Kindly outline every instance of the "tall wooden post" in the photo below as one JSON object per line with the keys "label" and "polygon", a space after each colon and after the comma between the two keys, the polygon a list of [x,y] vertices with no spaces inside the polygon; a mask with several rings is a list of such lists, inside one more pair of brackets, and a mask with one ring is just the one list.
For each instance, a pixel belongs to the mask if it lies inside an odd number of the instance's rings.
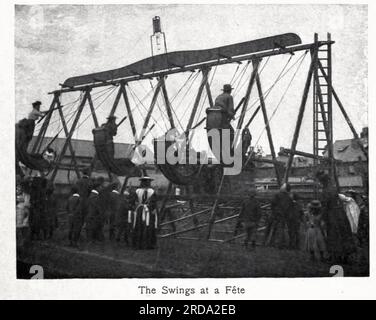
{"label": "tall wooden post", "polygon": [[124,85],[123,81],[121,84],[120,82],[120,86],[118,90],[117,94],[115,98],[114,103],[112,107],[110,112],[109,117],[114,116],[115,113],[119,103],[120,99],[122,95],[122,89]]}
{"label": "tall wooden post", "polygon": [[[72,145],[70,140],[67,140],[70,153],[71,153],[72,160],[75,170],[77,177],[80,178],[81,176],[78,167],[78,165],[75,154],[75,151]],[[67,126],[63,112],[60,102],[59,98],[57,101],[57,106],[58,110],[61,120],[64,131],[66,138],[68,138],[69,134]]]}
{"label": "tall wooden post", "polygon": [[70,130],[65,142],[56,162],[56,165],[51,175],[51,179],[49,179],[53,182],[56,176],[61,162],[65,154],[69,142],[70,142],[74,132],[77,125],[82,112],[88,97],[89,91],[85,91],[84,97],[83,98],[78,109],[78,111]]}
{"label": "tall wooden post", "polygon": [[135,140],[136,140],[136,137],[137,133],[135,124],[132,111],[130,105],[126,89],[124,83],[121,88],[126,108],[131,127],[132,132]]}
{"label": "tall wooden post", "polygon": [[[277,180],[279,186],[281,186],[281,179],[278,167],[273,141],[268,117],[264,99],[261,83],[260,78],[258,72],[256,74],[256,83],[258,91],[260,102],[260,104],[263,115],[265,126],[267,133],[269,144],[270,149],[274,166]],[[257,68],[257,65],[256,67],[253,68]]]}
{"label": "tall wooden post", "polygon": [[259,59],[258,59],[253,62],[253,69],[249,83],[247,89],[242,108],[241,113],[238,120],[237,129],[241,129],[242,125],[244,121],[245,115],[249,102],[252,89],[258,72],[258,68],[261,60]]}
{"label": "tall wooden post", "polygon": [[162,94],[165,104],[166,111],[168,116],[171,128],[175,128],[175,126],[172,111],[171,103],[170,103],[167,91],[164,77],[161,77],[160,80],[162,82],[161,86],[162,90]]}
{"label": "tall wooden post", "polygon": [[198,90],[194,104],[192,110],[186,129],[187,134],[189,134],[189,131],[192,127],[193,122],[196,115],[197,110],[202,94],[203,90],[205,87],[208,80],[208,77],[209,69],[203,69],[202,72],[202,80]]}
{"label": "tall wooden post", "polygon": [[90,108],[94,123],[96,129],[97,127],[98,129],[99,125],[98,120],[96,114],[94,106],[91,98],[90,89],[87,89],[87,98]]}
{"label": "tall wooden post", "polygon": [[139,138],[136,142],[136,146],[139,146],[142,142],[144,138],[146,135],[146,130],[148,126],[149,122],[157,100],[162,84],[163,83],[159,80],[156,87],[155,88],[151,103],[147,114],[145,118],[141,133]]}
{"label": "tall wooden post", "polygon": [[210,108],[213,108],[214,106],[213,98],[211,93],[210,86],[209,82],[207,82],[205,88],[206,86],[206,91],[207,95]]}
{"label": "tall wooden post", "polygon": [[291,147],[292,152],[290,153],[285,173],[284,178],[284,182],[287,183],[293,160],[294,154],[296,150],[296,146],[297,144],[303,117],[307,100],[311,82],[312,77],[315,65],[315,61],[312,58],[308,73],[303,93],[302,101],[301,102],[298,116],[296,125],[292,142]]}
{"label": "tall wooden post", "polygon": [[59,94],[57,93],[55,93],[49,109],[45,119],[39,132],[36,140],[34,144],[32,149],[32,153],[38,153],[41,147],[42,141],[43,139],[49,124],[50,120],[52,116],[53,111],[59,98]]}

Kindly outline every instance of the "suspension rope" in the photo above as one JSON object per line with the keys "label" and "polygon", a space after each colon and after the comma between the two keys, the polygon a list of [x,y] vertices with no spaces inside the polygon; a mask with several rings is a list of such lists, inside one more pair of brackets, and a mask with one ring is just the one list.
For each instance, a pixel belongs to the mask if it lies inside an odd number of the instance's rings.
{"label": "suspension rope", "polygon": [[239,88],[238,88],[248,68],[250,64],[251,60],[248,60],[247,63],[243,69],[235,80],[233,86],[234,84],[235,89],[233,95],[235,97],[239,90]]}
{"label": "suspension rope", "polygon": [[[238,64],[236,69],[230,81],[231,86],[233,83],[233,81],[239,69],[240,65],[241,64]],[[216,66],[217,68],[217,65]]]}
{"label": "suspension rope", "polygon": [[[140,104],[148,114],[149,111],[148,110],[143,103],[134,92],[132,88],[130,87],[128,87],[131,93],[132,91],[133,93],[139,102]],[[160,128],[163,131],[164,130],[161,125],[155,118],[152,113],[151,116],[151,117]],[[152,89],[151,91],[153,91]]]}
{"label": "suspension rope", "polygon": [[[300,58],[299,58],[300,62],[289,82],[282,96],[277,105],[273,111],[267,122],[259,135],[257,140],[255,144],[254,145],[256,146],[261,138],[266,129],[266,128],[271,122],[280,106],[293,82],[295,78],[297,73],[300,69],[308,51],[307,51],[302,55],[303,59],[300,60]],[[254,153],[254,149],[251,154],[248,157],[246,161],[244,166],[246,167],[246,166],[250,160],[251,157]]]}
{"label": "suspension rope", "polygon": [[[98,110],[98,108],[102,106],[105,101],[112,95],[117,88],[118,87],[113,87],[107,95],[94,109],[94,111]],[[92,114],[90,113],[85,119],[78,124],[76,130],[78,130],[88,119]]]}
{"label": "suspension rope", "polygon": [[[81,90],[79,98],[75,101],[75,104],[73,104],[68,108],[69,110],[65,115],[65,117],[67,117],[73,114],[73,116],[76,112],[76,110],[74,107],[79,105],[81,103],[83,95],[83,93]],[[92,97],[95,96],[97,96],[91,100],[94,102],[100,98],[108,92],[114,88],[112,87],[108,87],[105,89],[100,91],[93,94],[92,93]],[[60,121],[60,116],[58,119],[53,121],[48,124],[51,125],[59,121]],[[35,133],[38,133],[40,129],[39,127],[39,130]],[[66,106],[66,105],[67,104],[63,105]],[[62,130],[59,132],[60,133]]]}
{"label": "suspension rope", "polygon": [[[189,76],[183,84],[175,94],[170,101],[171,109],[173,114],[174,114],[177,121],[182,130],[184,130],[183,126],[176,112],[181,107],[182,103],[181,103],[184,99],[185,96],[182,98],[178,106],[175,111],[172,105],[173,102],[192,79],[192,83],[188,89],[185,95],[189,92],[190,88],[192,85],[195,79],[197,78],[198,72],[195,73],[191,72]],[[161,117],[160,117],[156,120],[158,121]]]}
{"label": "suspension rope", "polygon": [[[290,56],[290,57],[285,65],[282,69],[281,71],[274,82],[273,83],[265,92],[264,97],[264,101],[267,98],[277,83],[289,73],[293,68],[295,66],[304,59],[308,51],[307,51],[301,55],[294,64],[292,64],[286,71],[286,69],[288,65],[291,60],[292,56]],[[249,106],[248,106],[246,111],[249,111],[255,104],[259,102],[259,98],[256,98],[254,102]],[[239,118],[239,116],[238,115],[235,119]]]}

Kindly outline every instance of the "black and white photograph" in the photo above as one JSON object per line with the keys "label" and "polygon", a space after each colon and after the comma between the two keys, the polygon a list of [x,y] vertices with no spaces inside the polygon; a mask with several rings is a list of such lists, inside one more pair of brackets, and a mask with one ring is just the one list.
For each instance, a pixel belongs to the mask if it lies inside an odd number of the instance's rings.
{"label": "black and white photograph", "polygon": [[[367,4],[288,4],[236,3],[210,4],[186,3],[118,4],[96,3],[81,4],[29,3],[13,3],[13,20],[14,106],[9,102],[5,108],[12,109],[13,122],[8,124],[13,156],[7,171],[13,172],[12,205],[6,216],[12,220],[15,257],[13,263],[16,279],[145,279],[193,279],[312,278],[347,277],[366,278],[370,277],[369,150],[368,119],[369,33]],[[162,293],[190,294],[187,290],[175,285],[162,287]]]}

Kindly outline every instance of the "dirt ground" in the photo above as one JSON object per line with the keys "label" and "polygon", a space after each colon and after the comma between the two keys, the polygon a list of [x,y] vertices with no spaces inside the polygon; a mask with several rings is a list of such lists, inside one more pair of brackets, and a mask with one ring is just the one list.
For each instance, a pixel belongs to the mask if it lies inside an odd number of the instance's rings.
{"label": "dirt ground", "polygon": [[[326,277],[333,276],[330,272],[331,264],[327,263],[310,261],[307,253],[300,250],[289,250],[258,246],[255,250],[249,250],[238,244],[228,244],[176,239],[159,239],[158,248],[153,250],[135,250],[128,247],[123,243],[113,243],[106,241],[102,244],[87,244],[84,240],[77,249],[69,247],[64,239],[57,237],[51,241],[34,241],[18,249],[18,261],[29,264],[39,264],[47,270],[48,278],[141,278],[164,277],[192,278],[203,277],[207,278],[216,277],[224,278],[229,277]],[[368,267],[354,263],[347,265],[343,265],[344,276],[368,276]]]}

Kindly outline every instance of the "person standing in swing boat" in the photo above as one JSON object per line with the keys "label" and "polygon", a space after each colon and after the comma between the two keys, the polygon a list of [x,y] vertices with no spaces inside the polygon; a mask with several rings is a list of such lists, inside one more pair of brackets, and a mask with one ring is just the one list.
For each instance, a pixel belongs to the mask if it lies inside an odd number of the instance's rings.
{"label": "person standing in swing boat", "polygon": [[[235,115],[234,102],[233,98],[231,94],[232,90],[231,84],[225,84],[222,89],[223,93],[218,96],[215,100],[214,107],[222,110],[222,120],[221,129],[229,129],[231,147],[234,139],[234,130],[231,125],[231,121],[233,120]],[[233,156],[233,149],[234,148],[230,147],[231,153]]]}
{"label": "person standing in swing boat", "polygon": [[158,223],[158,218],[156,194],[154,190],[151,186],[151,182],[153,179],[147,176],[145,176],[140,178],[140,187],[136,190],[137,202],[133,221],[132,244],[135,249],[155,249],[157,240],[156,234]]}

